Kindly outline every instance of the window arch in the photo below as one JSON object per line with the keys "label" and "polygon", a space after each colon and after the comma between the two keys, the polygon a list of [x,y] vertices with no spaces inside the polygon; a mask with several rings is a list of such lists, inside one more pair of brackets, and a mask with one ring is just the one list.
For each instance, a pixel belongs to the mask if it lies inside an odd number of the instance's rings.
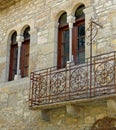
{"label": "window arch", "polygon": [[[83,12],[83,9],[86,7],[83,5],[81,5],[76,9],[75,14],[75,22],[73,26],[72,35],[72,52],[74,63],[77,64],[84,63],[85,61],[85,16]],[[67,14],[65,13],[63,13],[60,17],[58,21],[59,22],[58,33],[58,55],[57,62],[58,60],[57,64],[58,68],[62,68],[66,66],[67,61],[69,61],[69,27],[67,23]]]}
{"label": "window arch", "polygon": [[14,78],[14,76],[17,72],[17,65],[18,51],[18,45],[16,41],[17,32],[16,31],[12,34],[11,38],[11,42],[10,53],[10,58],[9,71],[9,81],[13,80]]}
{"label": "window arch", "polygon": [[30,32],[30,27],[29,26],[24,30],[23,34],[24,38],[24,42],[22,43],[21,52],[20,64],[20,68],[21,72],[20,71],[21,75],[22,78],[28,76],[29,70],[29,55],[30,41],[30,37],[29,30]]}

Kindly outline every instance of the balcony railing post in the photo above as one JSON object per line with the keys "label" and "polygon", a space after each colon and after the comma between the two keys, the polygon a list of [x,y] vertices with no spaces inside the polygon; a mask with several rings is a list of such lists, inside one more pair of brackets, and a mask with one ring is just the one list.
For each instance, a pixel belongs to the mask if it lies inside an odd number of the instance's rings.
{"label": "balcony railing post", "polygon": [[[91,98],[92,86],[92,34],[93,36],[92,31],[93,25],[92,27],[92,22],[90,22],[90,96]],[[91,18],[91,20],[92,20],[92,19]]]}
{"label": "balcony railing post", "polygon": [[31,86],[30,87],[29,100],[29,106],[32,107],[33,105],[33,96],[34,92],[33,94],[34,86],[34,74],[33,71],[30,75],[31,85],[30,83]]}
{"label": "balcony railing post", "polygon": [[114,52],[114,90],[116,93],[116,84],[115,86],[116,80],[115,82],[116,78],[116,67],[115,69],[116,65],[116,52]]}
{"label": "balcony railing post", "polygon": [[49,71],[49,75],[48,88],[48,102],[51,103],[52,102],[51,97],[52,96],[51,93],[51,76],[52,68],[50,68]]}
{"label": "balcony railing post", "polygon": [[65,90],[66,94],[65,93],[66,100],[69,100],[70,98],[70,66],[71,62],[69,61],[67,62],[66,71],[67,71],[66,76],[66,86]]}
{"label": "balcony railing post", "polygon": [[86,32],[90,31],[89,32],[89,35],[88,33],[87,37],[89,40],[89,42],[87,43],[90,47],[90,82],[89,80],[90,86],[90,98],[92,95],[92,88],[93,90],[92,85],[93,85],[92,80],[92,68],[93,70],[92,65],[93,67],[92,62],[92,48],[93,42],[97,34],[98,30],[99,29],[95,26],[98,26],[102,28],[102,26],[94,21],[93,21],[92,17],[90,20],[89,27],[88,27]]}

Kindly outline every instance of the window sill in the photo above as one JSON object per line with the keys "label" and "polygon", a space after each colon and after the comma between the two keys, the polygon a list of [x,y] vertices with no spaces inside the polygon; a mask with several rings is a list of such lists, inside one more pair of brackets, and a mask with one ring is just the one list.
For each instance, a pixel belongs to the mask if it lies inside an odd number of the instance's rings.
{"label": "window sill", "polygon": [[18,83],[23,84],[27,82],[28,83],[29,82],[30,84],[30,77],[23,77],[25,78],[21,78],[17,80],[7,81],[0,83],[0,87],[8,86],[11,87],[9,86],[14,86],[15,85],[16,87],[16,84],[20,84]]}

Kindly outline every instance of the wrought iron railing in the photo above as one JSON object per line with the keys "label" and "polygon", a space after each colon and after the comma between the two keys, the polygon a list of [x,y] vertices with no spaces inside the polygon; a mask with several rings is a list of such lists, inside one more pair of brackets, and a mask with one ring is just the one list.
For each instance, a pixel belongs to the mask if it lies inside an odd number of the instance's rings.
{"label": "wrought iron railing", "polygon": [[[40,105],[49,104],[55,103],[68,101],[75,100],[90,98],[106,95],[115,94],[116,92],[116,52],[112,52],[104,54],[103,54],[92,57],[92,61],[90,65],[90,59],[88,58],[84,64],[77,65],[73,65],[73,63],[67,65],[65,68],[57,70],[57,67],[53,67],[49,68],[39,71],[32,72],[30,77],[31,81],[30,93],[29,98],[29,106],[31,107]],[[91,68],[92,71],[90,71]]]}

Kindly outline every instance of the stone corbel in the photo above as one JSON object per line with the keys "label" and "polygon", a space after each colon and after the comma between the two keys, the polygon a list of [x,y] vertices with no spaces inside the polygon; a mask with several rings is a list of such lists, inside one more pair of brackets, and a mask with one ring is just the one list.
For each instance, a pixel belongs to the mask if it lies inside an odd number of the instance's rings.
{"label": "stone corbel", "polygon": [[78,118],[82,116],[83,114],[83,110],[82,112],[83,108],[80,108],[74,105],[70,104],[69,104],[67,105],[66,106],[66,110],[68,115],[74,118]]}

